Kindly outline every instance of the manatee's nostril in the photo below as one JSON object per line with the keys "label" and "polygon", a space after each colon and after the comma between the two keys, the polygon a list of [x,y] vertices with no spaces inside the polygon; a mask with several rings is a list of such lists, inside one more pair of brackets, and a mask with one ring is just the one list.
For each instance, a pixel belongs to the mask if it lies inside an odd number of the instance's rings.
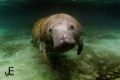
{"label": "manatee's nostril", "polygon": [[62,35],[59,35],[59,37],[62,41]]}
{"label": "manatee's nostril", "polygon": [[67,38],[67,34],[64,34],[64,38],[66,39]]}
{"label": "manatee's nostril", "polygon": [[59,35],[59,39],[62,40],[63,40],[67,39],[68,35],[66,34],[62,35]]}

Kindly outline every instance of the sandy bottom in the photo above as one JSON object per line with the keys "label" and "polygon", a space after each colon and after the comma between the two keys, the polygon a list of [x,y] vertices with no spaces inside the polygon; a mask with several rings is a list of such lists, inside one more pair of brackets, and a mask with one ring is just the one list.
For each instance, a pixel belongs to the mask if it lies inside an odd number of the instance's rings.
{"label": "sandy bottom", "polygon": [[[41,55],[39,51],[40,50],[36,48],[30,43],[31,39],[31,30],[29,29],[7,29],[1,28],[0,31],[0,80],[120,80],[120,31],[118,30],[112,30],[106,29],[106,30],[94,28],[95,29],[90,29],[88,28],[84,29],[84,35],[83,33],[84,43],[84,48],[81,54],[77,56],[77,46],[73,49],[63,54],[58,54],[52,55],[52,61],[54,62],[55,68],[53,68],[46,63]],[[11,74],[15,74],[13,75],[5,75],[5,70],[8,74],[8,68],[11,67],[15,67],[10,69],[15,71],[11,71]]]}

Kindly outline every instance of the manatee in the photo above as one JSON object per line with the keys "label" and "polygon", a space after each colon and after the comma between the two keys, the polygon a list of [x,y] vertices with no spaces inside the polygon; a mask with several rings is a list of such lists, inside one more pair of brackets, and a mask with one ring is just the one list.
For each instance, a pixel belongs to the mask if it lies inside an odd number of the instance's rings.
{"label": "manatee", "polygon": [[48,58],[47,54],[51,53],[55,54],[53,53],[61,53],[69,50],[73,48],[77,45],[78,45],[77,55],[79,55],[81,52],[83,48],[82,30],[82,27],[78,21],[73,17],[67,14],[56,14],[52,15],[48,17],[43,18],[39,20],[35,23],[33,28],[32,31],[32,42],[35,46],[39,47],[40,51],[40,54],[41,52],[44,58],[47,62],[48,63],[51,65],[52,65],[49,60],[49,56]]}

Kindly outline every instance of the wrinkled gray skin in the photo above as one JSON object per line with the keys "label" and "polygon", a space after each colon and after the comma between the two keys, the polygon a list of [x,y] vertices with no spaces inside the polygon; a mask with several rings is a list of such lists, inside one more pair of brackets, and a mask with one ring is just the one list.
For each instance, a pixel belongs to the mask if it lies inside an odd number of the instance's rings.
{"label": "wrinkled gray skin", "polygon": [[50,40],[52,40],[51,44],[52,42],[52,44],[48,46],[46,43],[46,46],[47,50],[53,52],[57,52],[55,51],[59,52],[57,51],[62,52],[63,52],[68,50],[74,47],[79,43],[80,43],[80,47],[82,47],[77,51],[79,52],[78,55],[81,53],[83,44],[82,41],[82,36],[79,41],[78,39],[80,38],[78,37],[75,38],[75,30],[76,32],[74,25],[70,25],[62,23],[61,24],[57,23],[58,24],[52,27],[48,28],[47,33],[49,37]]}
{"label": "wrinkled gray skin", "polygon": [[[80,25],[78,21],[69,15],[65,14],[56,14],[47,18],[43,19],[44,21],[45,22],[39,21],[38,21],[33,30],[33,44],[37,43],[38,47],[39,45],[40,51],[44,57],[47,62],[48,63],[52,66],[53,66],[50,62],[48,56],[47,58],[47,53],[61,53],[69,50],[73,48],[77,45],[78,45],[77,55],[78,53],[78,56],[81,52],[83,48],[82,30],[82,26]],[[40,35],[36,35],[38,30],[39,34]],[[46,35],[44,39],[43,35]],[[42,29],[39,29],[40,28]],[[46,32],[43,32],[44,31]],[[42,34],[43,33],[45,34]]]}
{"label": "wrinkled gray skin", "polygon": [[48,28],[47,33],[50,40],[50,43],[48,43],[49,41],[45,43],[45,51],[46,53],[44,55],[46,61],[52,66],[53,66],[49,61],[49,57],[48,59],[46,54],[47,52],[54,53],[61,53],[66,51],[70,49],[75,47],[77,44],[78,46],[77,54],[79,55],[81,52],[83,48],[83,42],[82,35],[80,38],[75,36],[74,33],[75,35],[75,31],[76,31],[74,26],[72,25],[73,26],[69,25],[61,24],[56,24],[58,25]]}

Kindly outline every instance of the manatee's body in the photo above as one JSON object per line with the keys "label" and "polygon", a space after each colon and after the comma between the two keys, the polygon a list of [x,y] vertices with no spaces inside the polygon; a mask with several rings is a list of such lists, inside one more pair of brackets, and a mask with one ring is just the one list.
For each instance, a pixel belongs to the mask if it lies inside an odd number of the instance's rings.
{"label": "manatee's body", "polygon": [[78,45],[78,49],[77,54],[79,55],[81,52],[83,47],[82,32],[82,27],[76,19],[71,16],[67,14],[57,14],[44,18],[41,19],[36,22],[32,31],[32,40],[33,44],[39,47],[40,49],[40,51],[44,56],[47,62],[49,62],[46,54],[47,52],[56,53],[64,52],[76,46],[77,45]]}

